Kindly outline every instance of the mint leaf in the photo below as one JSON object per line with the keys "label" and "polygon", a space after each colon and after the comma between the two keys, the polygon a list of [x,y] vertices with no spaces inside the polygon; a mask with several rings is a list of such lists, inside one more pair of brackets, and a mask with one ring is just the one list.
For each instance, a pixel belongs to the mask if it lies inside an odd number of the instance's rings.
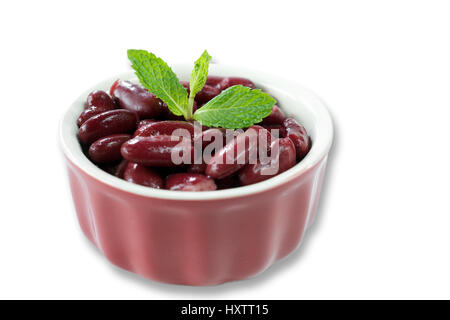
{"label": "mint leaf", "polygon": [[193,71],[192,71],[190,79],[190,96],[194,97],[202,89],[206,82],[208,72],[209,64],[211,57],[206,50],[205,50],[198,60],[195,62]]}
{"label": "mint leaf", "polygon": [[201,123],[202,125],[214,127],[221,127],[229,129],[245,128],[257,123],[270,114],[273,106],[277,101],[268,94],[262,92],[258,89],[253,89],[239,85],[235,85],[221,92],[222,93],[211,100],[195,112],[193,118]]}
{"label": "mint leaf", "polygon": [[188,106],[189,116],[188,114],[189,119],[192,115],[192,113],[195,95],[200,91],[201,91],[205,84],[207,79],[209,64],[211,57],[206,50],[205,50],[198,60],[195,62],[193,71],[191,72],[190,83],[190,92]]}
{"label": "mint leaf", "polygon": [[180,83],[176,75],[168,65],[164,61],[153,54],[144,50],[127,50],[128,57],[132,64],[132,68],[136,71],[136,74],[143,86],[167,104],[171,112],[178,116],[182,115],[187,117],[188,113],[188,95],[186,90]]}

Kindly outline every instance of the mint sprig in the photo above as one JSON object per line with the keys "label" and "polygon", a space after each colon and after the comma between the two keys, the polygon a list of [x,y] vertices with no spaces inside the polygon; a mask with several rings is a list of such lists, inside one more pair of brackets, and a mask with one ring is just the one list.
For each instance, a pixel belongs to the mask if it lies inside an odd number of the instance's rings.
{"label": "mint sprig", "polygon": [[162,59],[155,56],[155,55],[144,50],[128,50],[128,57],[132,64],[133,68],[142,85],[167,104],[170,111],[177,116],[183,115],[186,119],[188,114],[187,109],[188,104],[187,91],[180,83],[176,75],[172,70]]}
{"label": "mint sprig", "polygon": [[274,98],[267,94],[262,92],[258,89],[252,89],[240,85],[236,85],[224,90],[222,93],[211,100],[195,112],[194,119],[202,123],[202,125],[214,127],[221,127],[229,129],[245,128],[261,121],[270,114],[273,106],[276,102]]}
{"label": "mint sprig", "polygon": [[218,95],[192,114],[195,95],[202,90],[206,82],[211,57],[206,50],[195,63],[190,80],[190,97],[173,71],[163,60],[144,50],[128,50],[128,57],[142,85],[168,105],[170,111],[178,116],[183,115],[187,121],[193,119],[206,126],[219,127],[230,129],[245,128],[259,122],[270,114],[276,100],[266,93],[262,92],[258,89],[252,89],[239,85],[231,87],[223,91]]}

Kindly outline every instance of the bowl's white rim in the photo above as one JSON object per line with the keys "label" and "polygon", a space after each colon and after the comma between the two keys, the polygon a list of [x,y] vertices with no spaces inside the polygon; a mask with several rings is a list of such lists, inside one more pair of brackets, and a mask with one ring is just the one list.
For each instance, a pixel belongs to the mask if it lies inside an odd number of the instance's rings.
{"label": "bowl's white rim", "polygon": [[[151,188],[127,182],[99,169],[84,155],[80,148],[73,147],[74,141],[78,143],[76,136],[74,111],[85,99],[89,92],[99,88],[99,84],[85,91],[71,106],[65,113],[60,123],[59,132],[60,145],[67,158],[76,166],[93,178],[116,189],[146,197],[170,200],[213,200],[243,197],[269,190],[292,180],[316,165],[327,155],[332,144],[333,136],[333,127],[331,117],[324,102],[309,90],[292,81],[273,75],[241,67],[237,68],[220,64],[210,66],[210,74],[219,75],[238,75],[252,79],[252,75],[269,79],[271,85],[289,92],[294,92],[302,97],[302,101],[310,109],[312,108],[316,117],[314,125],[318,133],[307,156],[295,166],[281,174],[265,181],[252,185],[229,189],[203,192],[193,192],[173,191]],[[113,83],[117,78],[126,79],[133,78],[133,72],[127,72],[110,78],[100,83]],[[192,66],[187,64],[173,65],[173,71],[182,70],[186,73]]]}

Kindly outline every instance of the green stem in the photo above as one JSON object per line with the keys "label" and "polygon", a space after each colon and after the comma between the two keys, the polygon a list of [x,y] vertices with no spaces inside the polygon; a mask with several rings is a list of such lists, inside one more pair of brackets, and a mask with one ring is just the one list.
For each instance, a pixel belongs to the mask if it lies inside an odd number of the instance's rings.
{"label": "green stem", "polygon": [[191,94],[189,96],[188,105],[188,109],[186,114],[185,117],[187,121],[191,120],[193,115],[193,111],[194,99],[195,96]]}

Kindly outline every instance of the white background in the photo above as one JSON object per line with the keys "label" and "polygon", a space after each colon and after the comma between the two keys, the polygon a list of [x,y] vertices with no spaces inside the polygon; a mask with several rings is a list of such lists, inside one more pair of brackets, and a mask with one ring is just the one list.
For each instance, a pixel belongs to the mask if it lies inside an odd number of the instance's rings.
{"label": "white background", "polygon": [[[407,298],[450,298],[450,142],[450,6],[448,1],[280,1],[1,1],[0,6],[0,128],[1,132],[0,273],[0,298],[97,298],[194,299]],[[77,224],[64,165],[57,141],[57,125],[62,114],[80,93],[97,82],[129,69],[126,53],[127,48],[143,48],[154,52],[170,63],[193,62],[206,47],[216,62],[240,65],[292,78],[319,94],[328,104],[334,120],[336,133],[317,218],[299,249],[261,275],[250,280],[203,288],[175,286],[152,282],[113,267],[83,236]]]}

